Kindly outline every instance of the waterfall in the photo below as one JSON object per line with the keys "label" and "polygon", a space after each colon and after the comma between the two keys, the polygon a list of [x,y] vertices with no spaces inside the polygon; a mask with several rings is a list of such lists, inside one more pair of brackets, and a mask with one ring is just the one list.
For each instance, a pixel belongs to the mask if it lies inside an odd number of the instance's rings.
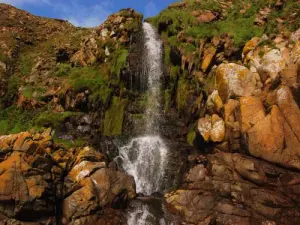
{"label": "waterfall", "polygon": [[164,182],[165,167],[167,155],[167,148],[163,140],[159,134],[160,108],[161,108],[161,78],[163,73],[162,64],[162,43],[157,34],[150,24],[144,22],[143,26],[144,44],[144,53],[141,59],[143,66],[143,70],[141,74],[141,80],[146,80],[147,84],[142,86],[147,86],[148,95],[145,113],[146,127],[145,125],[144,133],[139,137],[134,138],[126,145],[119,148],[119,156],[117,157],[117,161],[121,161],[121,165],[126,172],[135,178],[137,192],[146,195],[150,195],[155,192],[163,192]]}

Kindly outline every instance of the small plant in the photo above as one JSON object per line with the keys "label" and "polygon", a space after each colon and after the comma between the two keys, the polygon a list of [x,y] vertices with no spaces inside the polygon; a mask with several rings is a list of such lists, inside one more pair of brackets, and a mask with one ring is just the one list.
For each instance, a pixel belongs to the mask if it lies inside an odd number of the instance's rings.
{"label": "small plant", "polygon": [[56,66],[55,70],[54,75],[58,77],[63,77],[67,76],[70,72],[72,68],[70,64],[64,63],[58,63]]}

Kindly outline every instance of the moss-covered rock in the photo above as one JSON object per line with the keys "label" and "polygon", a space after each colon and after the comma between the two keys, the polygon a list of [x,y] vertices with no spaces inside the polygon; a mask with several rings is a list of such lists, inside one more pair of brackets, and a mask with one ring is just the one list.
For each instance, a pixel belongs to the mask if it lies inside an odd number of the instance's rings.
{"label": "moss-covered rock", "polygon": [[123,130],[124,113],[126,104],[127,104],[127,100],[126,99],[122,99],[118,97],[113,97],[112,102],[110,106],[105,113],[105,116],[103,126],[103,134],[106,136],[114,136],[121,135]]}

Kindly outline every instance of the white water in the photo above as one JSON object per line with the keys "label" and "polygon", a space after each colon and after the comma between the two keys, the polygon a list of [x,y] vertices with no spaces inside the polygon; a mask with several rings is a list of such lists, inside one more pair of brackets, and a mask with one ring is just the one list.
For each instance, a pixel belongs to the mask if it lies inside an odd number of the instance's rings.
{"label": "white water", "polygon": [[[126,172],[134,177],[136,184],[137,193],[141,193],[145,195],[150,195],[155,192],[159,192],[163,191],[164,183],[165,168],[167,161],[167,156],[168,150],[163,140],[159,134],[159,128],[161,101],[160,102],[161,91],[161,78],[163,73],[162,66],[162,43],[155,31],[149,23],[143,23],[143,29],[145,42],[143,59],[141,56],[141,63],[143,63],[143,72],[140,74],[147,77],[148,96],[145,114],[146,126],[142,135],[133,139],[126,145],[120,148],[119,149],[119,154],[118,161],[120,161],[123,168]],[[147,225],[152,223],[146,222],[149,218],[153,217],[149,211],[146,204],[131,211],[128,216],[127,225]],[[165,224],[163,218],[159,224]],[[145,81],[144,77],[140,79]]]}

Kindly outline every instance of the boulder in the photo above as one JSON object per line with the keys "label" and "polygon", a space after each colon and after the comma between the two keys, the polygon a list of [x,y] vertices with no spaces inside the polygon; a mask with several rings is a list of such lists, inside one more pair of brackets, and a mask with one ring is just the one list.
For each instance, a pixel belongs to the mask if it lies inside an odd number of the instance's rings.
{"label": "boulder", "polygon": [[204,139],[205,141],[220,142],[224,140],[225,134],[225,124],[223,119],[221,118],[216,114],[215,113],[212,117],[208,115],[207,114],[204,118],[200,118],[198,122],[198,130]]}
{"label": "boulder", "polygon": [[217,68],[216,73],[216,88],[219,92],[221,99],[225,102],[231,97],[251,96],[256,88],[256,80],[254,74],[247,68],[243,66],[233,63],[227,64],[222,64]]}
{"label": "boulder", "polygon": [[249,97],[241,97],[240,100],[241,121],[242,127],[242,132],[246,132],[256,124],[265,118],[266,115],[264,106],[260,99],[257,97],[251,96],[247,96]]}
{"label": "boulder", "polygon": [[277,97],[276,95],[277,105],[272,106],[271,113],[262,120],[260,121],[247,132],[248,136],[248,140],[249,150],[252,155],[259,157],[271,162],[280,164],[285,167],[295,168],[300,169],[300,126],[299,128],[300,120],[300,110],[291,93],[288,87],[284,86],[277,90]]}
{"label": "boulder", "polygon": [[212,94],[208,96],[208,100],[207,100],[206,104],[208,108],[214,110],[212,111],[221,112],[219,111],[223,108],[223,104],[222,99],[221,99],[217,90],[214,90]]}
{"label": "boulder", "polygon": [[271,49],[271,50],[264,54],[261,60],[259,70],[264,73],[265,73],[267,77],[269,77],[274,80],[275,79],[277,78],[279,74],[285,67],[286,62],[282,55],[281,51],[277,49]]}
{"label": "boulder", "polygon": [[212,63],[212,62],[217,50],[216,49],[216,48],[212,46],[213,47],[210,47],[204,51],[203,61],[201,67],[201,68],[203,72],[207,72],[208,69]]}

